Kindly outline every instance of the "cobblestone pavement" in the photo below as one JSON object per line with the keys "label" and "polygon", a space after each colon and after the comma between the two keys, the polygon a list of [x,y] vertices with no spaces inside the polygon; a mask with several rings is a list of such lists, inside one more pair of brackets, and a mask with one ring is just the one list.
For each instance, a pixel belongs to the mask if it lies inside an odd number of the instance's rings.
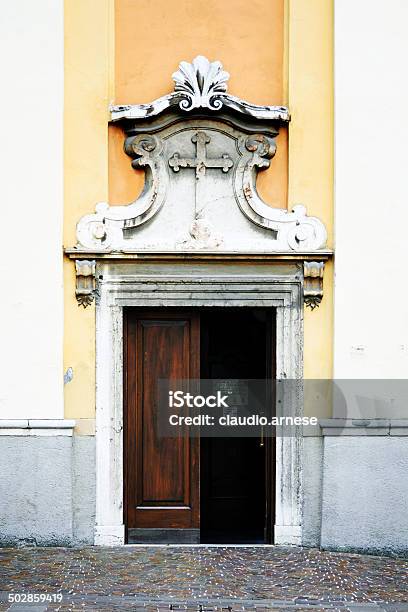
{"label": "cobblestone pavement", "polygon": [[[84,610],[140,610],[146,612],[170,610],[199,610],[206,612],[225,610],[273,610],[303,612],[314,610],[365,612],[408,612],[408,559],[325,552],[313,549],[274,547],[129,547],[116,548],[0,548],[0,611],[22,612],[28,609],[32,612]],[[23,602],[9,603],[10,593],[20,594],[23,599],[29,595],[47,596],[46,601],[28,604]],[[62,601],[50,601],[54,596],[62,597]]]}

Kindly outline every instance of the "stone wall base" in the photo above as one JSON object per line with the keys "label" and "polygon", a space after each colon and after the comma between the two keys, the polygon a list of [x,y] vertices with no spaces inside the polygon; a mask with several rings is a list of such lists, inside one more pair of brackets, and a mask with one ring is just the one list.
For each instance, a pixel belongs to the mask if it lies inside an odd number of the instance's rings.
{"label": "stone wall base", "polygon": [[392,553],[406,555],[408,548],[408,436],[351,436],[328,436],[324,438],[323,480],[322,499],[322,518],[320,546],[325,549],[362,552],[377,554]]}
{"label": "stone wall base", "polygon": [[93,544],[94,538],[95,506],[95,438],[91,436],[49,435],[36,435],[33,431],[28,435],[8,435],[0,436],[0,462],[2,466],[0,484],[0,546],[70,546],[84,544]]}
{"label": "stone wall base", "polygon": [[[408,554],[408,436],[387,433],[380,435],[367,435],[360,429],[355,433],[348,428],[344,435],[338,435],[337,427],[323,429],[323,436],[312,436],[303,438],[303,492],[301,542],[303,546],[342,551],[352,551],[376,554]],[[71,435],[49,428],[46,434],[36,435],[36,430],[0,436],[0,459],[2,470],[0,482],[0,546],[68,546],[95,544],[95,472],[95,437],[91,435]]]}

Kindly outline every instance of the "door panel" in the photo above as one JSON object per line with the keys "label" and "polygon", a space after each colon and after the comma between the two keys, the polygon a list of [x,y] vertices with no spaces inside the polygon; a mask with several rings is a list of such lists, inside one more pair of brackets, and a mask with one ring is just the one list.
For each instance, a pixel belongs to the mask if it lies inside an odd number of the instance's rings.
{"label": "door panel", "polygon": [[199,377],[199,322],[198,313],[165,311],[149,312],[130,310],[126,312],[125,331],[126,340],[125,351],[126,360],[125,397],[126,411],[125,462],[126,477],[125,498],[127,528],[132,529],[186,529],[199,527],[199,439],[189,438],[187,429],[181,430],[178,438],[159,438],[157,431],[158,403],[158,379],[181,380]]}

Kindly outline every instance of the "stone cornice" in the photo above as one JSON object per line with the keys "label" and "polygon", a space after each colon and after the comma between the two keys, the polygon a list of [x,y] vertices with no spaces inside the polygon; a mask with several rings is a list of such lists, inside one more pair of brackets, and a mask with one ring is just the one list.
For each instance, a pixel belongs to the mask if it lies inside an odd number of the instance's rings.
{"label": "stone cornice", "polygon": [[323,285],[324,263],[332,256],[332,252],[327,250],[318,252],[304,253],[263,253],[249,252],[245,253],[188,251],[170,252],[138,252],[130,253],[112,252],[108,253],[71,248],[65,250],[65,254],[71,259],[75,260],[76,272],[76,296],[78,303],[85,308],[91,304],[98,295],[96,264],[98,260],[102,262],[106,261],[127,263],[132,262],[171,263],[176,266],[181,263],[194,261],[204,264],[236,263],[247,263],[261,266],[270,263],[295,267],[299,270],[299,276],[303,281],[303,288],[304,304],[313,310],[319,305],[323,297]]}
{"label": "stone cornice", "polygon": [[272,252],[241,252],[215,251],[195,251],[191,250],[185,251],[135,251],[127,250],[126,252],[116,251],[106,252],[93,250],[74,248],[67,248],[63,251],[68,258],[76,260],[83,259],[108,260],[157,260],[173,261],[188,260],[217,261],[262,261],[269,262],[273,261],[280,262],[326,261],[332,258],[335,253],[331,250],[327,249],[316,251],[295,252],[291,251],[271,253]]}

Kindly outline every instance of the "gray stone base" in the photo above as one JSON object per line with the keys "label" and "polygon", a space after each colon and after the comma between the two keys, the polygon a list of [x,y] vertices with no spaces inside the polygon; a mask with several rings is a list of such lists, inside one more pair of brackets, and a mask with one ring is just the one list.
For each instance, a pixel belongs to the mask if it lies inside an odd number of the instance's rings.
{"label": "gray stone base", "polygon": [[334,550],[379,553],[404,554],[408,553],[408,436],[350,436],[328,436],[324,438],[321,548]]}
{"label": "gray stone base", "polygon": [[302,545],[308,547],[320,547],[326,550],[408,556],[408,435],[390,435],[386,428],[381,429],[381,435],[368,435],[345,428],[333,435],[333,430],[327,430],[330,435],[304,437],[303,442],[303,494],[302,517]]}
{"label": "gray stone base", "polygon": [[321,518],[322,474],[323,450],[323,438],[318,436],[309,436],[303,438],[303,480],[302,531],[302,545],[308,547],[320,547]]}
{"label": "gray stone base", "polygon": [[[303,476],[302,545],[340,551],[408,555],[408,436],[386,435],[351,435],[345,435],[306,436],[303,441]],[[95,509],[95,440],[94,436],[22,435],[0,436],[0,546],[74,546],[94,543]]]}
{"label": "gray stone base", "polygon": [[0,437],[0,465],[1,469],[0,490],[0,546],[48,545],[69,546],[78,544],[93,543],[93,532],[95,517],[95,445],[93,437],[7,435]]}

